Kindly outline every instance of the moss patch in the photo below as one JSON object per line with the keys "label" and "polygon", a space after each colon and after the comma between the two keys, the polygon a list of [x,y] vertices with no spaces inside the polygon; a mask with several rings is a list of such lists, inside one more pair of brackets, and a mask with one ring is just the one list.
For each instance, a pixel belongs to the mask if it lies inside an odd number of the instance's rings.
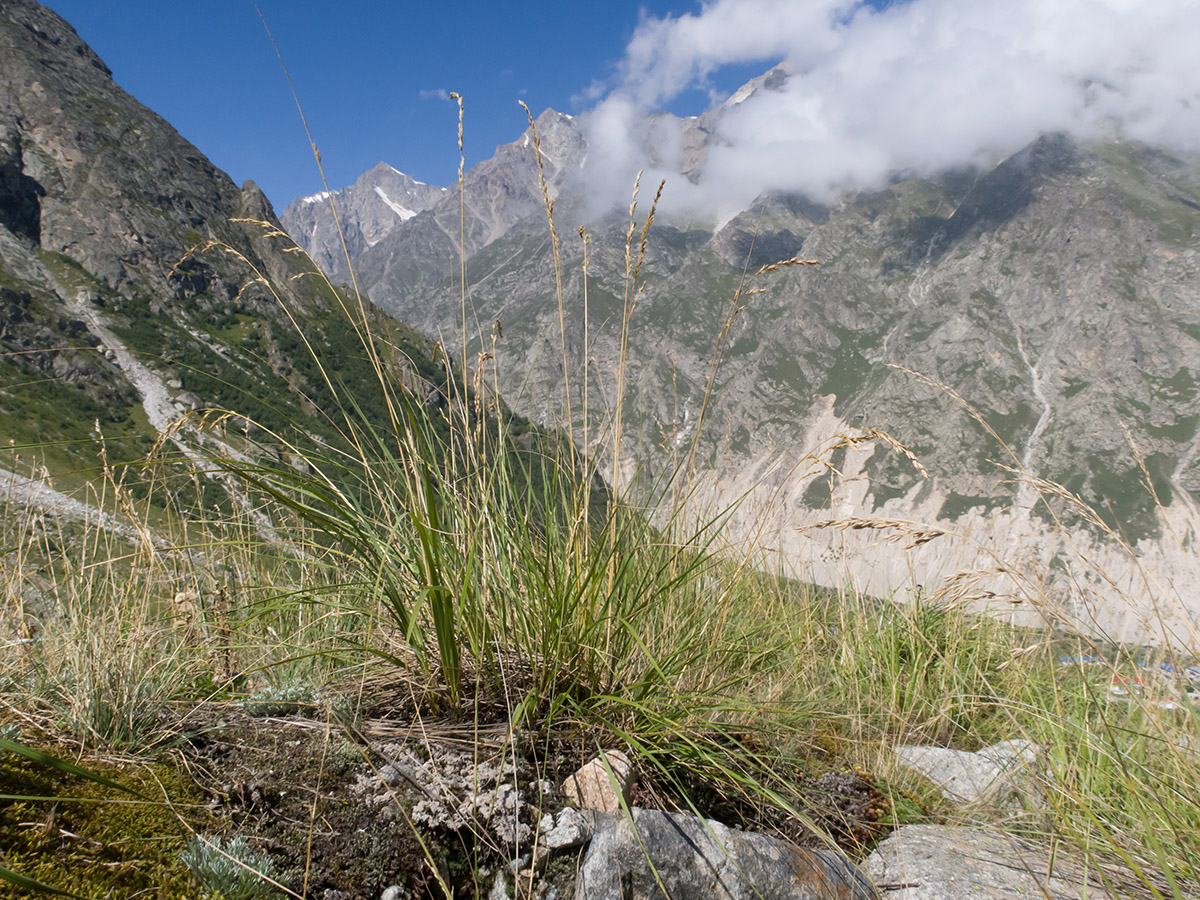
{"label": "moss patch", "polygon": [[[197,896],[195,881],[178,858],[188,839],[181,817],[197,828],[210,828],[209,816],[200,808],[201,796],[169,761],[122,769],[107,763],[83,762],[85,768],[135,788],[160,803],[135,802],[128,794],[83,779],[52,770],[14,754],[0,753],[0,794],[55,799],[0,800],[0,862],[12,870],[64,891],[88,897],[137,897],[164,900]],[[0,900],[27,898],[28,894],[5,882],[0,882]],[[44,748],[55,755],[64,755],[61,749]]]}

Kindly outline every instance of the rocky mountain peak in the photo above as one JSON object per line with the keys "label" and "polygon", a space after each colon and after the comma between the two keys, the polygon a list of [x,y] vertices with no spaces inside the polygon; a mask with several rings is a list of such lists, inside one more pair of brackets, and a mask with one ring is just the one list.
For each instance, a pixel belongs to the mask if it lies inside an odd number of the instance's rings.
{"label": "rocky mountain peak", "polygon": [[[323,270],[339,280],[346,277],[346,249],[353,258],[374,246],[394,228],[439,202],[447,194],[446,189],[421,182],[382,161],[359,177],[353,185],[334,191],[332,197],[324,192],[293,200],[284,210],[280,218],[289,233]],[[335,210],[341,224],[340,234],[334,217]]]}
{"label": "rocky mountain peak", "polygon": [[762,75],[755,77],[739,88],[722,104],[721,109],[727,110],[742,103],[761,91],[779,91],[783,89],[791,74],[786,64],[781,63]]}
{"label": "rocky mountain peak", "polygon": [[[0,190],[4,197],[3,221],[14,232],[35,241],[42,250],[67,256],[112,287],[127,295],[148,278],[166,287],[166,274],[177,260],[190,232],[240,242],[245,240],[244,230],[228,221],[238,208],[240,193],[231,180],[157,115],[141,105],[113,82],[110,71],[65,21],[41,5],[23,0],[0,5]],[[214,235],[207,234],[210,224],[217,223]]]}

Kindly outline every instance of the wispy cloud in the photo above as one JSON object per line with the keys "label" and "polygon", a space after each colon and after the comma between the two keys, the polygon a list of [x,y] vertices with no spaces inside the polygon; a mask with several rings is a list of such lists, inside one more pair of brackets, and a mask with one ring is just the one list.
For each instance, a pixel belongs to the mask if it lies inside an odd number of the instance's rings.
{"label": "wispy cloud", "polygon": [[[1009,154],[1044,132],[1066,130],[1083,139],[1120,136],[1184,150],[1200,150],[1200,67],[1194,62],[1200,42],[1200,0],[912,0],[880,11],[855,0],[715,0],[694,14],[643,20],[629,44],[615,80],[589,117],[589,170],[599,189],[625,191],[635,169],[650,164],[642,115],[665,106],[686,89],[709,86],[709,77],[725,65],[761,63],[764,70],[777,62],[788,77],[723,110],[707,160],[691,181],[671,177],[667,193],[675,205],[719,214],[743,207],[764,190],[798,190],[826,199],[844,188],[877,185],[895,170],[929,171]],[[655,137],[658,169],[669,170],[671,140]],[[686,124],[676,126],[678,146],[686,145]]]}
{"label": "wispy cloud", "polygon": [[440,88],[435,89],[420,89],[419,96],[421,100],[435,100],[450,101],[450,93],[446,89]]}

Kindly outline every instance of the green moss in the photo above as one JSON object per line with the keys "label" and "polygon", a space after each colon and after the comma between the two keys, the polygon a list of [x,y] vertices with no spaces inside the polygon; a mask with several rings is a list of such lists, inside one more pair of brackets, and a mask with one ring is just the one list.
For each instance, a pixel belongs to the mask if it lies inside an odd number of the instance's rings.
{"label": "green moss", "polygon": [[[0,755],[0,793],[32,797],[54,797],[58,800],[0,801],[0,847],[4,847],[4,864],[12,870],[61,890],[87,897],[132,897],[191,900],[196,896],[194,879],[178,858],[187,841],[187,832],[176,813],[194,827],[211,827],[207,814],[200,812],[203,796],[172,764],[156,763],[125,770],[100,762],[84,762],[87,769],[132,786],[151,797],[168,797],[171,804],[131,802],[131,796],[96,783],[60,773],[15,755]],[[28,894],[0,881],[0,900],[26,900]]]}

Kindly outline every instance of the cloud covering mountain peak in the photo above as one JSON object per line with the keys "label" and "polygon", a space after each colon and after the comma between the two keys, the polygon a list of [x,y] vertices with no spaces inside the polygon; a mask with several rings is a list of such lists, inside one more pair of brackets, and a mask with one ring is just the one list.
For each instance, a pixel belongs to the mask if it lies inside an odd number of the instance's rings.
{"label": "cloud covering mountain peak", "polygon": [[[618,202],[639,167],[651,178],[668,177],[668,209],[687,215],[730,216],[764,190],[800,191],[826,201],[846,189],[876,186],[895,171],[924,172],[999,159],[1046,132],[1065,131],[1080,139],[1128,138],[1183,151],[1200,151],[1200,68],[1194,65],[1195,47],[1200,46],[1200,0],[996,0],[915,0],[882,8],[845,0],[715,0],[693,14],[643,20],[630,41],[609,90],[587,118],[590,182],[605,201]],[[703,165],[686,180],[674,175],[672,152],[685,141],[660,120],[648,154],[644,114],[667,106],[686,90],[706,87],[722,66],[777,63],[787,78],[713,110],[705,119],[712,132]],[[690,126],[675,120],[675,132]]]}

